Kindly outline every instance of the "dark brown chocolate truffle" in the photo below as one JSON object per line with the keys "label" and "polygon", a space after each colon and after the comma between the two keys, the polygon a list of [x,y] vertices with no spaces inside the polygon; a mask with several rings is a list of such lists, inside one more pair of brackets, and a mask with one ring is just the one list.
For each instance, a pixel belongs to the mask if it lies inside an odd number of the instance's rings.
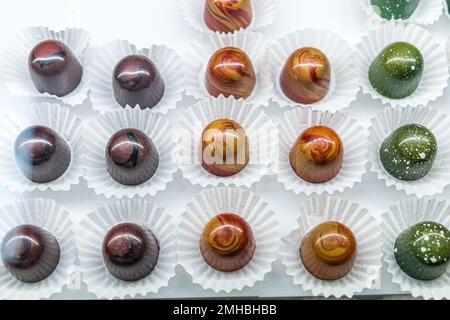
{"label": "dark brown chocolate truffle", "polygon": [[7,233],[2,242],[1,248],[2,260],[6,268],[14,277],[23,282],[28,283],[33,283],[41,281],[49,277],[55,270],[60,260],[60,248],[57,240],[53,235],[39,227],[28,225],[24,225],[15,228]]}
{"label": "dark brown chocolate truffle", "polygon": [[51,129],[43,126],[33,126],[20,133],[15,143],[15,154],[17,163],[19,168],[26,178],[36,183],[49,183],[58,179],[66,172],[69,167],[71,160],[71,153],[70,146],[61,136]]}
{"label": "dark brown chocolate truffle", "polygon": [[115,277],[124,281],[137,281],[146,277],[152,273],[158,262],[160,249],[158,239],[147,229],[135,224],[122,224],[113,228],[105,237],[103,245],[103,257],[105,265],[109,272]]}
{"label": "dark brown chocolate truffle", "polygon": [[121,106],[125,107],[128,105],[132,107],[139,105],[141,109],[152,108],[156,106],[160,102],[164,95],[165,89],[165,85],[162,77],[158,69],[152,61],[146,57],[141,55],[131,55],[122,59],[115,68],[113,76],[113,88],[115,99]]}
{"label": "dark brown chocolate truffle", "polygon": [[142,184],[151,179],[157,171],[159,166],[159,154],[157,149],[153,143],[147,135],[140,131],[135,129],[125,129],[115,133],[108,143],[106,151],[107,166],[107,170],[113,179],[119,183],[128,186],[134,186]]}
{"label": "dark brown chocolate truffle", "polygon": [[29,70],[32,81],[34,85],[40,93],[47,93],[61,97],[67,95],[75,90],[80,83],[83,75],[83,69],[78,59],[68,47],[61,42],[53,40],[48,40],[40,43],[31,51],[29,58]]}

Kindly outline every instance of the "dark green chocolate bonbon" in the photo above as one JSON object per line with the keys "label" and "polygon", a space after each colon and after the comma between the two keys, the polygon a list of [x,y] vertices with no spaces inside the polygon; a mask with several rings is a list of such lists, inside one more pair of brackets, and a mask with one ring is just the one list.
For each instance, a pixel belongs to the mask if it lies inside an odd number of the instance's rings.
{"label": "dark green chocolate bonbon", "polygon": [[370,2],[375,12],[381,17],[387,20],[405,20],[411,17],[416,10],[421,0],[371,0]]}

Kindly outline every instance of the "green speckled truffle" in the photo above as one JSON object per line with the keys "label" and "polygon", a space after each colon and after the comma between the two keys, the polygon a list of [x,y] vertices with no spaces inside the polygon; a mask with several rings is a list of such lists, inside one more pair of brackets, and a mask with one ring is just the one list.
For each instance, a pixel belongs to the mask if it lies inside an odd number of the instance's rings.
{"label": "green speckled truffle", "polygon": [[381,17],[387,20],[405,20],[409,18],[413,14],[417,8],[419,4],[420,0],[371,0],[370,2],[375,12]]}
{"label": "green speckled truffle", "polygon": [[392,176],[403,181],[416,181],[426,176],[431,171],[437,152],[437,142],[433,133],[424,126],[417,124],[410,124],[399,128],[390,135],[382,144],[380,150],[380,161],[385,170]]}
{"label": "green speckled truffle", "polygon": [[393,99],[403,99],[413,94],[417,89],[421,80],[424,68],[424,60],[420,51],[414,45],[404,42],[397,42],[385,47],[373,62],[369,70],[369,79],[373,88],[381,95]]}
{"label": "green speckled truffle", "polygon": [[450,260],[450,233],[448,229],[438,223],[430,222],[423,222],[412,227],[400,234],[396,241],[394,250],[396,261],[403,272],[414,279],[427,281],[436,279],[443,275],[447,270]]}
{"label": "green speckled truffle", "polygon": [[448,14],[450,14],[450,0],[446,0],[447,10]]}

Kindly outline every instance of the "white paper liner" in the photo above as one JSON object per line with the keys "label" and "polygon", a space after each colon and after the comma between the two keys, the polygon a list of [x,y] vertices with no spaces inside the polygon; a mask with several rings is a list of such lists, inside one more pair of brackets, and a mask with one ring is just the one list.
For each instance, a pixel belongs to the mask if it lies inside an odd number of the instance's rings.
{"label": "white paper liner", "polygon": [[[414,25],[398,24],[389,24],[381,27],[365,36],[357,46],[355,57],[358,74],[358,79],[364,94],[369,94],[375,99],[379,99],[384,104],[388,104],[394,107],[412,105],[410,106],[426,105],[443,95],[444,91],[448,84],[447,82],[449,75],[447,57],[444,46],[440,45],[427,30]],[[372,63],[382,50],[391,44],[400,41],[404,41],[412,44],[418,48],[424,57],[424,72],[419,86],[415,92],[410,96],[403,99],[390,99],[379,94],[374,90],[369,80],[369,69]]]}
{"label": "white paper liner", "polygon": [[401,233],[411,227],[419,223],[429,221],[439,223],[448,228],[450,227],[450,207],[448,202],[430,198],[416,199],[406,200],[390,207],[387,213],[383,214],[383,220],[382,227],[384,243],[383,249],[384,253],[384,258],[388,265],[388,272],[393,275],[393,282],[399,284],[402,291],[410,292],[415,297],[422,297],[426,299],[450,299],[450,269],[441,277],[432,281],[421,281],[413,279],[402,272],[395,259],[394,248],[396,240]]}
{"label": "white paper liner", "polygon": [[[40,98],[44,97],[57,99],[69,105],[80,105],[88,98],[89,82],[87,74],[88,64],[85,58],[85,52],[89,45],[90,39],[89,33],[82,29],[68,28],[62,31],[58,32],[53,31],[45,27],[32,27],[23,30],[12,39],[10,43],[9,48],[3,56],[2,72],[4,77],[6,86],[12,94],[21,97],[27,97]],[[83,76],[81,81],[77,88],[69,94],[63,97],[58,97],[47,93],[41,94],[35,87],[31,79],[28,68],[28,57],[33,48],[39,43],[46,40],[56,40],[61,42],[68,46],[79,60],[83,67]]]}
{"label": "white paper liner", "polygon": [[[299,228],[284,239],[279,252],[283,263],[287,267],[287,272],[293,279],[294,284],[302,286],[303,290],[311,291],[314,296],[320,296],[340,298],[344,296],[350,298],[367,288],[371,288],[380,275],[382,251],[381,233],[377,221],[367,210],[348,200],[343,200],[337,197],[331,197],[327,195],[310,197],[302,203],[302,207],[299,213]],[[300,259],[300,246],[305,235],[311,230],[320,224],[329,221],[339,222],[350,228],[355,235],[358,245],[358,255],[354,266],[351,272],[343,278],[335,281],[323,281],[316,278],[305,269]]]}
{"label": "white paper liner", "polygon": [[[174,161],[175,151],[175,140],[171,134],[170,125],[162,116],[149,110],[142,110],[139,108],[133,108],[128,107],[121,111],[112,112],[98,117],[89,124],[85,133],[85,154],[84,158],[85,172],[85,176],[89,188],[93,189],[98,195],[102,194],[108,198],[115,197],[119,199],[125,197],[132,198],[136,196],[144,197],[147,195],[154,196],[160,191],[165,190],[167,184],[172,181],[173,176],[177,169]],[[154,143],[159,153],[160,161],[158,170],[150,180],[138,186],[128,186],[122,185],[112,179],[107,171],[105,155],[105,151],[109,141],[114,134],[123,129],[136,129],[146,134]]]}
{"label": "white paper liner", "polygon": [[[271,271],[279,246],[279,225],[275,219],[275,214],[261,198],[250,191],[232,188],[218,188],[205,191],[195,197],[192,202],[187,205],[186,210],[182,217],[182,222],[179,228],[178,247],[178,254],[180,263],[193,278],[193,282],[200,285],[205,289],[210,289],[217,293],[224,292],[228,294],[234,290],[241,290],[247,287],[253,287],[257,282],[262,281],[265,275]],[[256,241],[256,254],[247,266],[236,272],[226,273],[215,270],[206,263],[202,256],[199,246],[201,236],[205,227],[212,218],[222,213],[232,213],[237,214],[244,218],[252,228]]]}
{"label": "white paper liner", "polygon": [[0,208],[0,243],[7,233],[16,227],[23,225],[33,225],[41,228],[51,233],[58,241],[60,248],[60,260],[58,265],[54,272],[47,278],[40,282],[30,284],[22,282],[13,277],[0,260],[0,299],[16,300],[26,300],[47,299],[53,294],[61,292],[64,286],[70,282],[71,270],[75,265],[77,254],[73,225],[69,218],[69,213],[61,206],[52,200],[34,199],[20,202]]}
{"label": "white paper liner", "polygon": [[165,83],[165,90],[164,95],[160,102],[151,109],[165,114],[171,109],[175,108],[178,101],[182,100],[182,94],[184,90],[184,68],[180,58],[175,51],[163,45],[154,45],[147,49],[138,49],[135,45],[131,44],[127,41],[116,40],[95,49],[90,50],[88,56],[90,61],[88,71],[90,81],[91,91],[90,98],[93,104],[93,108],[103,114],[107,112],[121,110],[124,108],[115,100],[112,83],[114,70],[118,62],[127,56],[135,54],[142,55],[150,59],[157,67]]}
{"label": "white paper liner", "polygon": [[[279,127],[280,131],[279,165],[278,176],[278,181],[282,183],[286,190],[291,190],[297,194],[303,193],[309,196],[314,193],[318,194],[327,193],[342,192],[347,188],[351,188],[357,183],[362,181],[363,174],[366,172],[367,160],[367,131],[357,121],[349,117],[346,113],[340,112],[334,113],[328,112],[313,111],[307,108],[296,108],[286,112]],[[309,128],[317,125],[321,125],[329,127],[336,131],[340,136],[344,145],[344,163],[341,171],[337,177],[327,183],[319,184],[315,184],[305,181],[298,177],[292,168],[289,159],[290,152],[295,142],[302,133]]]}
{"label": "white paper liner", "polygon": [[[166,213],[164,209],[159,208],[151,203],[141,199],[120,201],[98,209],[86,217],[80,224],[77,231],[77,242],[80,253],[81,268],[84,282],[88,285],[88,291],[94,293],[98,298],[112,299],[129,297],[134,298],[138,295],[144,296],[150,293],[156,293],[163,287],[167,286],[170,280],[175,274],[175,268],[177,260],[175,226],[172,222],[172,217]],[[104,264],[102,252],[102,246],[105,237],[112,228],[123,223],[137,224],[146,228],[158,239],[160,246],[160,253],[157,265],[151,274],[145,278],[135,282],[129,282],[120,280],[111,275]]]}
{"label": "white paper liner", "polygon": [[[384,180],[387,187],[393,186],[398,190],[403,190],[409,195],[414,194],[420,197],[442,193],[445,187],[450,184],[450,121],[447,115],[437,110],[426,107],[410,107],[400,108],[388,108],[378,112],[375,118],[371,120],[371,126],[369,129],[369,153],[368,153],[371,170],[377,174],[378,178]],[[379,155],[380,148],[385,139],[393,133],[397,129],[408,124],[420,124],[426,127],[433,132],[437,140],[438,146],[437,155],[432,169],[427,176],[417,181],[403,181],[396,179],[387,173],[380,162]]]}
{"label": "white paper liner", "polygon": [[248,55],[252,62],[254,67],[257,79],[256,86],[251,96],[244,100],[248,102],[257,105],[267,105],[272,91],[272,83],[270,79],[270,68],[266,61],[266,54],[268,47],[268,40],[262,35],[258,33],[240,31],[233,34],[212,33],[207,35],[202,36],[192,44],[185,55],[186,75],[186,93],[198,99],[205,99],[212,96],[207,91],[205,87],[205,74],[208,63],[213,54],[221,48],[230,47],[240,48]]}
{"label": "white paper liner", "polygon": [[[270,166],[275,156],[277,140],[272,122],[261,109],[247,103],[243,100],[237,100],[221,96],[217,98],[213,98],[203,101],[192,107],[183,115],[179,125],[179,135],[178,140],[179,152],[178,165],[186,179],[190,180],[193,185],[197,184],[203,187],[225,185],[225,186],[250,187],[255,183],[260,181],[264,175],[268,174]],[[212,122],[221,119],[234,120],[244,128],[249,140],[249,148],[250,162],[245,169],[235,176],[227,177],[217,177],[207,172],[201,165],[199,157],[199,152],[202,134],[205,128]]]}
{"label": "white paper liner", "polygon": [[[206,0],[180,0],[180,8],[186,22],[195,30],[201,32],[214,32],[208,28],[204,20],[204,11]],[[276,5],[274,0],[251,0],[253,11],[253,21],[246,30],[258,30],[272,25],[276,16]]]}
{"label": "white paper liner", "polygon": [[307,106],[316,110],[328,110],[332,112],[346,108],[354,101],[359,90],[356,74],[357,74],[354,59],[354,52],[347,42],[337,35],[327,31],[308,29],[291,33],[280,39],[270,47],[269,60],[271,71],[271,77],[274,87],[272,100],[283,106],[288,106],[296,103],[288,98],[281,89],[280,82],[280,77],[283,69],[288,59],[292,53],[301,48],[308,47],[316,48],[322,51],[328,58],[332,67],[331,87],[327,96],[322,100],[318,102]]}
{"label": "white paper liner", "polygon": [[379,26],[384,24],[393,23],[409,23],[421,25],[430,25],[438,21],[442,13],[442,0],[432,0],[420,1],[418,6],[415,11],[408,19],[402,20],[403,19],[389,20],[383,19],[380,15],[376,13],[372,5],[370,4],[372,0],[358,0],[365,13],[366,13],[372,26]]}
{"label": "white paper liner", "polygon": [[[50,190],[55,191],[69,191],[72,186],[79,183],[84,170],[84,166],[82,161],[83,135],[83,125],[81,120],[66,107],[62,107],[57,104],[52,104],[51,103],[35,103],[17,108],[14,113],[8,116],[0,117],[0,184],[9,188],[11,191],[20,193],[33,191],[37,190],[42,191]],[[15,142],[19,134],[24,130],[34,125],[39,125],[47,127],[54,130],[69,144],[71,151],[71,162],[66,172],[60,178],[53,182],[40,184],[32,182],[23,175],[18,166],[15,157]]]}

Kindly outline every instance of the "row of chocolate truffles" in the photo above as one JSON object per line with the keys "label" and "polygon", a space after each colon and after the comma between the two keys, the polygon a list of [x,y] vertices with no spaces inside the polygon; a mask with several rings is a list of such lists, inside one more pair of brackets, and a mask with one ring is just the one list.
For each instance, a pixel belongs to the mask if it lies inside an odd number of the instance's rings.
{"label": "row of chocolate truffles", "polygon": [[[49,39],[46,28],[32,28],[25,30],[25,34],[32,33],[31,39],[19,51],[20,60],[17,56],[6,64],[10,65],[5,71],[6,84],[14,94],[29,95],[34,91],[64,99],[78,93],[87,93],[90,88],[93,107],[103,112],[128,106],[162,110],[175,107],[184,90],[198,98],[217,97],[221,95],[263,104],[271,97],[283,105],[295,103],[323,110],[335,110],[348,107],[356,97],[359,85],[363,87],[363,91],[392,105],[423,105],[439,96],[447,84],[448,74],[448,64],[445,50],[426,30],[410,25],[388,25],[374,31],[359,44],[355,62],[352,48],[341,38],[329,32],[312,30],[298,31],[276,42],[266,54],[269,43],[262,35],[249,32],[239,32],[231,35],[217,34],[202,37],[194,43],[184,62],[174,52],[163,45],[141,50],[125,41],[114,41],[98,49],[91,48],[87,50],[88,42],[86,33],[79,30],[67,29],[66,33],[82,34],[79,46],[57,36]],[[28,71],[23,73],[26,55],[28,59]],[[69,99],[68,102],[83,102]]]}
{"label": "row of chocolate truffles", "polygon": [[[359,278],[376,280],[381,266],[381,247],[379,226],[366,210],[345,200],[328,196],[314,197],[305,201],[301,211],[305,215],[299,219],[300,229],[285,239],[282,249],[278,247],[279,238],[278,225],[270,208],[260,197],[246,190],[222,188],[208,190],[197,196],[184,214],[178,231],[171,222],[171,218],[162,210],[143,200],[138,199],[114,203],[98,210],[84,219],[77,229],[82,273],[89,289],[98,290],[107,297],[117,297],[117,290],[130,289],[127,293],[133,296],[133,289],[142,286],[155,293],[175,275],[175,265],[180,262],[193,277],[194,282],[217,292],[239,290],[262,279],[279,253],[295,283],[300,279],[306,279],[305,284],[312,283],[329,288],[352,287],[354,291],[350,296],[366,287],[368,282]],[[44,222],[37,210],[43,206],[58,207],[52,200],[36,199],[10,206],[11,211],[0,219],[2,225],[0,274],[6,279],[5,272],[9,273],[9,280],[2,285],[5,290],[27,290],[31,284],[42,283],[42,287],[56,281],[53,277],[61,279],[61,270],[67,267],[68,244],[70,235],[61,232],[55,224],[67,223],[65,215],[61,221]],[[401,223],[389,220],[393,215],[386,215],[386,223],[391,223],[384,232],[391,233],[395,228],[395,243],[387,243],[388,255],[395,256],[395,264],[388,267],[398,269],[408,279],[420,287],[442,289],[439,281],[447,281],[450,255],[450,233],[445,222],[449,215],[439,216],[447,206],[434,200],[414,200],[409,203],[410,212],[399,212],[406,217]],[[221,211],[209,202],[203,211],[198,211],[197,205],[207,199],[225,201]],[[415,209],[425,201],[434,212],[416,213]],[[257,203],[257,207],[237,207],[232,201]],[[28,219],[7,219],[11,214],[28,215]],[[333,212],[305,212],[321,206]],[[353,219],[352,213],[368,224],[363,226]],[[241,285],[235,281],[230,283],[232,276],[245,282]],[[421,220],[434,215],[438,221]],[[56,219],[53,211],[48,214],[51,219]],[[259,211],[260,215],[252,216]]]}
{"label": "row of chocolate truffles", "polygon": [[[17,128],[13,117],[5,117],[0,132],[4,136],[7,147],[0,157],[4,162],[13,161],[15,166],[3,169],[4,177],[1,182],[13,190],[27,191],[45,188],[60,184],[68,177],[72,179],[75,173],[88,179],[97,183],[99,194],[108,186],[117,187],[108,191],[108,195],[120,197],[146,194],[153,183],[162,185],[153,194],[164,189],[178,168],[195,184],[199,183],[206,186],[237,182],[242,178],[255,183],[269,172],[269,166],[278,156],[280,181],[298,193],[329,192],[343,187],[352,187],[366,171],[368,145],[374,171],[379,165],[386,176],[380,178],[400,184],[408,193],[419,194],[426,193],[426,184],[433,184],[434,188],[428,191],[438,194],[449,162],[446,156],[448,147],[443,141],[448,134],[447,116],[432,108],[388,108],[380,112],[371,123],[369,145],[363,127],[344,113],[314,112],[308,109],[296,108],[286,113],[279,130],[272,126],[262,110],[232,99],[222,98],[202,102],[188,110],[180,126],[180,141],[175,145],[174,131],[163,117],[149,111],[130,109],[109,113],[94,120],[83,143],[82,123],[67,108],[56,105],[40,104],[24,107],[22,114],[25,118],[29,107],[47,117],[30,119],[31,127],[22,122]],[[193,156],[189,163],[177,156],[183,153]],[[54,115],[63,116],[61,124],[55,124]],[[77,127],[65,126],[67,122],[79,123]],[[279,151],[273,140],[280,138]],[[205,177],[206,182],[198,181],[198,176]],[[27,188],[18,187],[22,182]],[[415,190],[407,189],[412,184]]]}

